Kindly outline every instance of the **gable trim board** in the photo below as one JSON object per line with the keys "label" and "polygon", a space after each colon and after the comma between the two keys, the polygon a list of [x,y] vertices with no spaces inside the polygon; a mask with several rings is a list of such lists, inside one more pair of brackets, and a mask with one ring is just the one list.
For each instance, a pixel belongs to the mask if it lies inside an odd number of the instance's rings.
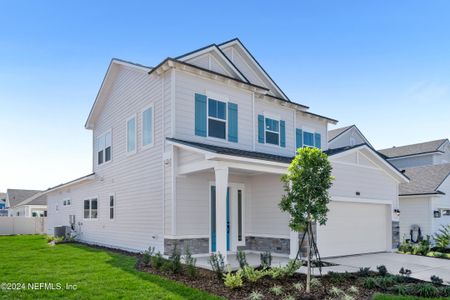
{"label": "gable trim board", "polygon": [[248,83],[250,83],[250,82],[234,64],[223,52],[216,44],[211,44],[201,48],[182,55],[175,57],[175,60],[186,61],[200,56],[212,51],[221,57],[226,64],[231,68],[240,79]]}
{"label": "gable trim board", "polygon": [[[361,136],[365,143],[369,145],[369,146],[373,148],[373,147],[371,144],[359,129],[356,125],[351,125],[344,128],[346,129],[342,131],[338,134],[332,138],[328,140],[328,144],[329,143],[341,136],[345,133],[352,129],[356,130],[359,135]],[[341,128],[335,128],[337,129],[329,130],[329,132],[334,130],[338,130]]]}

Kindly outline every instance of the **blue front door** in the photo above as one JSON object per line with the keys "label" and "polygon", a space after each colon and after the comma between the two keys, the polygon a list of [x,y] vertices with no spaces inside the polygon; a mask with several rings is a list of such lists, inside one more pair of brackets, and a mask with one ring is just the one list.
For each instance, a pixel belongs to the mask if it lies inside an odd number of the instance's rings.
{"label": "blue front door", "polygon": [[[216,188],[215,186],[211,186],[211,251],[214,252],[216,251]],[[229,187],[227,190],[226,206],[227,238],[227,251],[231,250],[230,249],[230,210],[229,191]]]}

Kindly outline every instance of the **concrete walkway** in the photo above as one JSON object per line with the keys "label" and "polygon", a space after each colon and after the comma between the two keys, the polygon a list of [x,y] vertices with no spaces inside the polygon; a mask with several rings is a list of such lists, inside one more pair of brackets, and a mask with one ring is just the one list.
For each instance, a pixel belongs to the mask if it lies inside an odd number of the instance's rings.
{"label": "concrete walkway", "polygon": [[435,275],[443,279],[445,284],[450,284],[450,260],[411,255],[392,253],[379,253],[375,254],[368,254],[324,259],[322,260],[340,265],[337,267],[325,268],[331,271],[346,272],[344,271],[353,272],[358,271],[360,267],[369,267],[376,272],[376,267],[380,265],[385,265],[389,273],[394,274],[398,274],[399,270],[403,267],[412,271],[411,277],[413,277],[421,280],[430,281],[430,276]]}

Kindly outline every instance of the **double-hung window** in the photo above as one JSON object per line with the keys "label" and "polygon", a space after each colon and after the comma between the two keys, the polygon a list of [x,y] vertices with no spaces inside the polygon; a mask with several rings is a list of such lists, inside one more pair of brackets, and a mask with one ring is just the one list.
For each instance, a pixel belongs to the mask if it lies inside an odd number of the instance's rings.
{"label": "double-hung window", "polygon": [[127,148],[127,152],[128,154],[135,153],[136,151],[136,118],[137,117],[133,116],[127,120],[126,125],[126,134]]}
{"label": "double-hung window", "polygon": [[109,131],[97,137],[97,161],[98,165],[108,162],[111,160],[111,131]]}
{"label": "double-hung window", "polygon": [[313,147],[315,147],[314,140],[314,134],[310,132],[304,131],[303,134],[303,140],[304,146]]}
{"label": "double-hung window", "polygon": [[91,198],[93,199],[88,199],[84,200],[84,218],[87,219],[97,219],[98,215],[98,202],[97,198]]}
{"label": "double-hung window", "polygon": [[154,124],[153,119],[153,107],[149,107],[142,112],[142,147],[151,147],[153,144],[153,128]]}
{"label": "double-hung window", "polygon": [[275,120],[270,118],[265,117],[265,140],[267,144],[279,145],[280,141],[280,127],[279,120]]}
{"label": "double-hung window", "polygon": [[208,136],[221,139],[226,139],[227,118],[226,111],[226,103],[216,100],[209,98],[208,101]]}

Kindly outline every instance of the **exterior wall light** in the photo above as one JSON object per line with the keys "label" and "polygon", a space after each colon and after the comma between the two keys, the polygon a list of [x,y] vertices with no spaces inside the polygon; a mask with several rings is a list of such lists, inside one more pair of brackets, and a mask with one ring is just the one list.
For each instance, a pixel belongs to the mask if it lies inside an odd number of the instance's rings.
{"label": "exterior wall light", "polygon": [[399,218],[400,214],[400,210],[398,209],[394,209],[394,212]]}

